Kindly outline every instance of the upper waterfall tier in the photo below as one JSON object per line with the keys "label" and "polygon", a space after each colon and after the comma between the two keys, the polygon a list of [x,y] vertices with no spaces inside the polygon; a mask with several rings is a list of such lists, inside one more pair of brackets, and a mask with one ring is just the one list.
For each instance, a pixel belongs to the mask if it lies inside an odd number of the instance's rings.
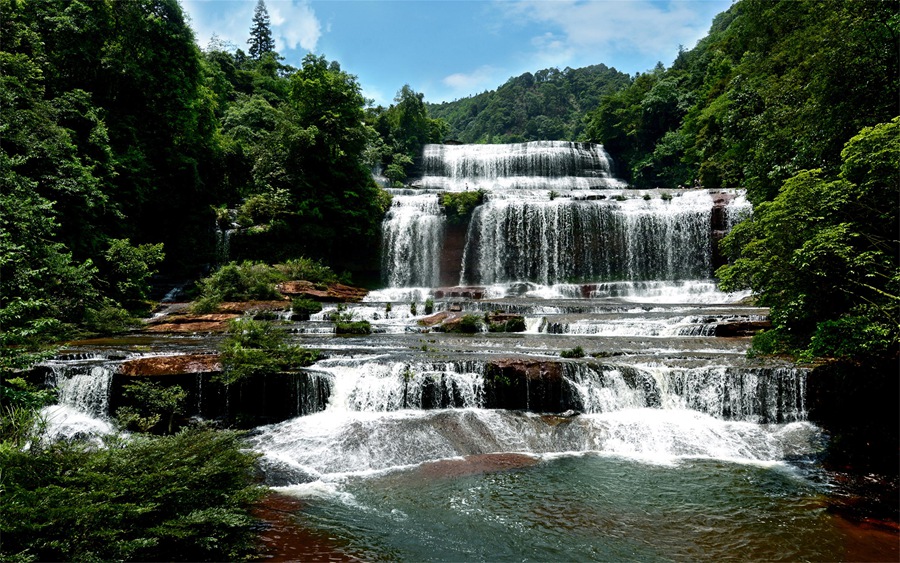
{"label": "upper waterfall tier", "polygon": [[624,182],[613,177],[611,160],[602,145],[561,141],[537,141],[527,143],[488,145],[425,145],[423,160],[424,175],[419,183],[423,188],[462,191],[469,189],[480,189],[491,191],[501,189],[544,189],[557,190],[615,188],[624,187]]}

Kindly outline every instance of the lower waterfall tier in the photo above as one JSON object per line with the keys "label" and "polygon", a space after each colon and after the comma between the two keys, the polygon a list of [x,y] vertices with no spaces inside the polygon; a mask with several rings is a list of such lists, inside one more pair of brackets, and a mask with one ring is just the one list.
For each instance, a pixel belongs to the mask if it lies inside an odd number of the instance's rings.
{"label": "lower waterfall tier", "polygon": [[570,192],[562,195],[489,193],[486,202],[476,207],[464,225],[449,224],[440,207],[441,194],[395,195],[393,206],[383,224],[382,264],[385,282],[391,287],[469,284],[485,285],[514,282],[532,282],[546,285],[575,282],[692,280],[710,278],[718,261],[714,242],[737,221],[749,214],[749,205],[739,193],[718,194],[699,189],[670,195],[661,192],[641,195],[621,190],[613,194],[584,197]]}

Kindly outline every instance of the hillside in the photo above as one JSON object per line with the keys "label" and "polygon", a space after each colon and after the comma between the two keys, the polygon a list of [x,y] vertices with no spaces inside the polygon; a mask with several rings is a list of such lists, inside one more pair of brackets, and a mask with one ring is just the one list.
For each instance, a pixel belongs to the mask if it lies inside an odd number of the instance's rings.
{"label": "hillside", "polygon": [[631,81],[628,75],[602,64],[576,69],[566,68],[561,71],[555,68],[546,69],[512,78],[497,89],[451,102],[427,105],[430,117],[444,119],[450,125],[449,137],[467,143],[498,143],[519,142],[542,139],[577,140],[583,136],[586,125],[584,118],[587,113],[596,109],[602,97],[627,86]]}

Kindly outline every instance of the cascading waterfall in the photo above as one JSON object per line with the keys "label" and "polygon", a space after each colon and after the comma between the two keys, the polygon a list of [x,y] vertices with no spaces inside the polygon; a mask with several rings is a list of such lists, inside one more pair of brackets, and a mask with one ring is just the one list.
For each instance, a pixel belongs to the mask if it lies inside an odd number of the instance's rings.
{"label": "cascading waterfall", "polygon": [[427,194],[425,195],[395,195],[391,207],[384,220],[382,228],[382,270],[389,286],[437,286],[439,271],[439,259],[444,227],[444,223],[437,195]]}
{"label": "cascading waterfall", "polygon": [[110,389],[114,368],[108,365],[97,365],[92,362],[86,365],[74,365],[54,362],[46,364],[50,369],[47,384],[52,387],[59,387],[59,403],[74,408],[84,413],[98,417],[104,417],[108,415],[109,407]]}
{"label": "cascading waterfall", "polygon": [[420,183],[425,188],[457,191],[482,189],[489,191],[517,189],[566,190],[579,189],[614,188],[624,187],[624,183],[613,176],[611,159],[601,145],[560,141],[538,141],[529,143],[489,145],[426,145],[423,154],[424,175]]}
{"label": "cascading waterfall", "polygon": [[[390,190],[395,200],[383,223],[382,260],[384,280],[389,287],[434,287],[441,283],[484,285],[532,282],[545,285],[621,281],[630,282],[704,280],[713,277],[713,218],[714,196],[718,198],[718,231],[726,230],[749,215],[752,209],[743,194],[702,190],[646,191],[621,190],[626,185],[612,175],[612,162],[600,144],[542,141],[507,145],[426,145],[423,154],[423,177],[412,184],[419,189]],[[442,193],[483,190],[486,201],[475,209],[461,243],[462,257],[444,252],[449,231],[439,202]]]}
{"label": "cascading waterfall", "polygon": [[492,199],[476,210],[470,225],[464,259],[463,283],[489,284],[526,280],[549,284],[571,281],[662,280],[705,279],[712,275],[710,221],[712,201],[706,192],[690,192],[668,200],[633,198],[625,200],[580,201],[560,198],[550,201]]}

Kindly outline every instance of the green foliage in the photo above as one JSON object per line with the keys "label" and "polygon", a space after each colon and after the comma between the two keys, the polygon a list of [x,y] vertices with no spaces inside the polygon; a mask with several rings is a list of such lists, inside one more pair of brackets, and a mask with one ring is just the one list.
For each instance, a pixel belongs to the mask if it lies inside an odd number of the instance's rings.
{"label": "green foliage", "polygon": [[322,305],[320,302],[305,298],[297,298],[292,301],[292,313],[300,317],[304,320],[308,320],[312,314],[318,313],[322,311]]}
{"label": "green foliage", "polygon": [[584,350],[580,345],[574,348],[569,350],[562,350],[559,355],[563,358],[582,358],[586,355]]}
{"label": "green foliage", "polygon": [[372,330],[371,325],[369,321],[363,320],[358,321],[346,320],[337,320],[335,323],[335,334],[342,335],[366,335],[371,334]]}
{"label": "green foliage", "polygon": [[199,283],[200,297],[195,304],[194,308],[195,312],[208,312],[224,301],[240,301],[281,299],[281,295],[276,291],[275,286],[278,282],[286,281],[287,277],[275,267],[259,262],[244,261],[240,264],[233,262],[223,266],[207,278],[202,279]]}
{"label": "green foliage", "polygon": [[350,281],[342,277],[337,276],[331,268],[316,260],[303,257],[291,259],[274,266],[287,280],[303,280],[311,282],[315,284],[326,284],[340,282],[348,283]]}
{"label": "green foliage", "polygon": [[379,164],[383,167],[385,176],[395,185],[402,185],[413,169],[425,144],[442,142],[447,132],[446,123],[441,120],[431,119],[423,99],[423,94],[415,92],[409,85],[404,85],[395,97],[394,104],[387,108],[379,107],[369,109],[367,119],[379,136],[378,140],[370,141],[371,165]]}
{"label": "green foliage", "polygon": [[488,332],[524,332],[527,328],[523,317],[517,317],[503,322],[488,322]]}
{"label": "green foliage", "polygon": [[445,120],[449,127],[448,133],[451,138],[467,143],[504,143],[554,139],[579,140],[585,137],[585,114],[597,107],[602,95],[617,91],[629,82],[628,75],[600,64],[577,69],[546,69],[512,78],[495,90],[451,102],[427,105],[428,112],[435,118]]}
{"label": "green foliage", "polygon": [[40,416],[39,408],[56,402],[56,390],[38,389],[23,378],[5,371],[0,374],[0,451],[6,446],[16,449],[22,449],[33,440],[35,434],[39,433],[43,422]]}
{"label": "green foliage", "polygon": [[238,434],[205,430],[188,430],[174,436],[153,438],[133,437],[127,441],[112,440],[100,450],[81,442],[62,442],[25,451],[12,448],[0,448],[0,464],[3,468],[3,493],[0,497],[0,526],[3,530],[2,558],[7,559],[40,560],[237,560],[254,554],[255,535],[248,507],[263,491],[253,480],[254,455],[242,451]]}
{"label": "green foliage", "polygon": [[104,258],[108,266],[109,273],[106,278],[112,285],[112,297],[124,305],[133,306],[144,301],[149,297],[150,279],[156,272],[156,266],[164,260],[163,244],[144,244],[136,246],[132,246],[129,239],[111,239],[107,250],[104,254]]}
{"label": "green foliage", "polygon": [[[766,341],[791,335],[793,346],[811,356],[830,355],[865,358],[880,350],[887,354],[900,340],[897,311],[900,300],[900,227],[895,220],[900,214],[900,117],[888,123],[865,129],[848,142],[843,152],[845,162],[837,179],[828,178],[822,171],[803,171],[786,181],[775,200],[758,205],[751,220],[738,224],[723,241],[723,248],[734,261],[717,272],[723,289],[753,288],[761,305],[772,307],[772,320],[778,331],[764,337]],[[847,345],[838,343],[844,337]]]}
{"label": "green foliage", "polygon": [[139,324],[140,321],[134,318],[129,312],[108,300],[94,308],[88,308],[85,312],[84,319],[82,325],[88,332],[99,334],[106,335],[124,332]]}
{"label": "green foliage", "polygon": [[823,0],[741,0],[716,17],[709,34],[690,51],[682,50],[669,69],[659,66],[632,79],[629,85],[604,96],[589,117],[587,136],[603,143],[620,165],[618,173],[638,188],[690,186],[699,183],[708,188],[746,187],[754,203],[773,199],[782,183],[804,169],[821,169],[830,176],[837,172],[842,144],[863,127],[891,119],[897,112],[897,93],[900,88],[900,51],[894,48],[900,35],[895,8],[883,2]]}
{"label": "green foliage", "polygon": [[319,359],[320,353],[316,350],[309,350],[296,345],[286,343],[286,334],[270,322],[242,318],[230,321],[228,334],[220,347],[220,355],[223,366],[223,372],[217,379],[227,385],[246,378],[271,375],[281,372],[309,366]]}
{"label": "green foliage", "polygon": [[429,315],[433,314],[434,310],[434,303],[433,299],[429,297],[430,298],[427,298],[424,304],[424,313],[425,315]]}
{"label": "green foliage", "polygon": [[417,304],[413,301],[414,302],[410,302],[410,315],[415,316],[417,315]]}
{"label": "green foliage", "polygon": [[465,314],[458,322],[443,326],[446,332],[452,332],[468,334],[472,334],[480,332],[482,329],[483,324],[482,320],[478,315],[470,314]]}
{"label": "green foliage", "polygon": [[465,223],[469,219],[475,208],[483,203],[485,199],[485,192],[482,190],[475,191],[453,192],[444,193],[441,198],[441,204],[448,219],[452,223]]}
{"label": "green foliage", "polygon": [[175,428],[175,416],[182,413],[187,391],[179,385],[163,385],[153,381],[140,380],[133,383],[127,384],[123,387],[123,395],[131,404],[119,408],[116,412],[116,417],[121,425],[126,429],[140,432],[149,432],[154,429],[162,430],[171,435]]}

